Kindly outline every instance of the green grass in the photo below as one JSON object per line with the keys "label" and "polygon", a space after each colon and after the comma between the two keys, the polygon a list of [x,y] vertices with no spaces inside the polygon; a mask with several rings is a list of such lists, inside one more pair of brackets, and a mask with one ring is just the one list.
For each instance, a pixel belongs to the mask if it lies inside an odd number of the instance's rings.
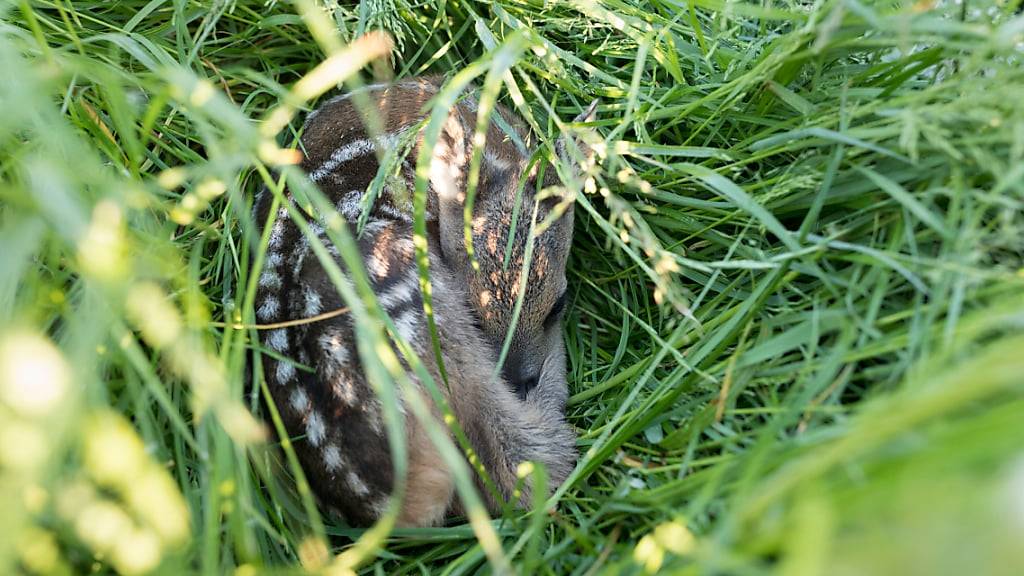
{"label": "green grass", "polygon": [[[1024,214],[1024,22],[1019,3],[747,2],[652,0],[448,2],[381,0],[320,12],[309,2],[146,0],[117,2],[27,1],[0,4],[0,389],[0,573],[163,573],[295,573],[323,568],[381,574],[479,573],[507,565],[528,574],[644,573],[797,574],[1016,574],[1024,564]],[[251,255],[262,251],[248,219],[251,198],[268,176],[274,146],[292,143],[301,112],[279,134],[268,128],[270,110],[307,109],[345,74],[335,69],[319,84],[308,73],[367,31],[384,28],[396,39],[394,52],[363,69],[363,82],[393,66],[396,74],[485,74],[489,66],[510,68],[500,98],[526,116],[543,142],[598,97],[597,135],[605,142],[591,189],[578,193],[566,333],[572,390],[568,412],[584,456],[568,484],[542,509],[433,529],[359,532],[319,517],[287,446],[273,440],[260,372],[249,380],[245,366],[259,355],[252,323]],[[351,295],[369,344],[381,338],[376,308],[364,292]],[[375,363],[380,382],[392,383],[394,365]]]}

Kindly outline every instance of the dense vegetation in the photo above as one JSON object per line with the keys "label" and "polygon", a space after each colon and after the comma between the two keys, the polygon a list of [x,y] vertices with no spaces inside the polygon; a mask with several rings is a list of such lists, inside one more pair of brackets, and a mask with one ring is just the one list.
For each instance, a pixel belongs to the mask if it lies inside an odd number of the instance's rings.
{"label": "dense vegetation", "polygon": [[[945,2],[646,0],[364,0],[359,3],[245,0],[24,1],[0,4],[0,404],[0,573],[294,573],[306,570],[457,574],[513,568],[524,573],[668,572],[742,574],[1014,574],[1024,566],[1024,132],[1024,23],[1019,0]],[[284,161],[305,111],[342,82],[433,72],[482,84],[505,69],[500,99],[527,117],[543,142],[598,97],[599,168],[578,195],[566,335],[570,358],[570,422],[578,429],[582,461],[564,488],[534,511],[510,511],[502,518],[430,529],[352,530],[318,514],[287,444],[276,441],[262,376],[246,369],[261,353],[253,326],[251,256],[263,250],[248,215],[254,193]],[[394,46],[356,40],[371,29],[388,31]]]}

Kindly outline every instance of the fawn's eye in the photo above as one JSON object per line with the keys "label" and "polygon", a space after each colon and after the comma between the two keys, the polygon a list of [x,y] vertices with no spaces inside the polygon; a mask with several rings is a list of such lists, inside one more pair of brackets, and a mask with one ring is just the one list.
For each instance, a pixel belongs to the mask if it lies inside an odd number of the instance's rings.
{"label": "fawn's eye", "polygon": [[483,331],[483,325],[480,318],[478,313],[474,310],[470,310],[469,317],[475,329],[482,333]]}
{"label": "fawn's eye", "polygon": [[566,303],[567,292],[563,292],[554,303],[549,313],[544,322],[545,326],[549,326],[555,322],[563,311]]}

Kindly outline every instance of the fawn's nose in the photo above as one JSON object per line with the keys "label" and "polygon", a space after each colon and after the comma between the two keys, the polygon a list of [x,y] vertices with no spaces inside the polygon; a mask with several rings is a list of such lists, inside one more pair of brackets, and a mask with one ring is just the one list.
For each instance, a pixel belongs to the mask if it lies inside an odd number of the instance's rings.
{"label": "fawn's nose", "polygon": [[520,399],[525,401],[528,393],[537,386],[539,379],[538,375],[511,381],[513,390]]}
{"label": "fawn's nose", "polygon": [[511,357],[507,360],[503,369],[503,375],[513,391],[521,400],[525,400],[528,393],[538,385],[540,375],[539,371],[535,371],[530,367],[519,361],[514,355],[510,355]]}

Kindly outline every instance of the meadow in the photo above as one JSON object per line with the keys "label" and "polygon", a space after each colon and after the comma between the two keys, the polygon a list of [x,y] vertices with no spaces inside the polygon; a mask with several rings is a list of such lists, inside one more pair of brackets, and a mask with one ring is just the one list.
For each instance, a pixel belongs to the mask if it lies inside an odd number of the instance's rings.
{"label": "meadow", "polygon": [[[359,3],[305,0],[23,0],[0,3],[0,524],[0,573],[7,574],[646,574],[1020,574],[1024,569],[1024,173],[1024,19],[1020,0],[883,2],[867,0],[364,0]],[[599,154],[585,184],[578,181],[565,330],[570,376],[568,419],[579,435],[580,463],[553,497],[489,520],[470,498],[469,517],[435,528],[351,528],[319,512],[272,406],[262,373],[252,299],[266,243],[249,216],[256,191],[304,179],[289,167],[303,117],[318,101],[365,82],[430,73],[447,76],[452,87],[472,82],[526,119],[545,147],[595,98],[598,118],[586,126]],[[385,342],[373,295],[362,289],[351,304],[369,342]],[[374,366],[386,405],[393,406],[401,375],[379,361]],[[314,191],[291,212],[302,220],[324,210]],[[353,231],[341,226],[331,238],[350,245]]]}

